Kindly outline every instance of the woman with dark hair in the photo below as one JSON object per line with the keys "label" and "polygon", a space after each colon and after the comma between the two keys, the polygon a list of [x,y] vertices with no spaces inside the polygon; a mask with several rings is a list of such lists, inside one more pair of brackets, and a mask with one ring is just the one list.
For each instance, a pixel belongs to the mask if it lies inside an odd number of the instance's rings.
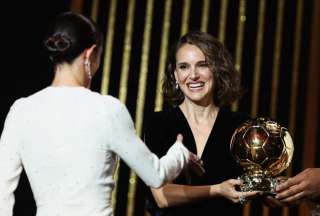
{"label": "woman with dark hair", "polygon": [[116,99],[110,96],[103,96],[88,89],[92,78],[99,67],[102,50],[102,36],[94,23],[89,19],[80,14],[69,12],[58,15],[50,27],[45,44],[54,65],[55,75],[51,85],[30,96],[17,100],[12,106],[6,119],[0,142],[0,216],[11,216],[14,203],[14,197],[13,193],[17,186],[23,166],[27,174],[37,205],[37,216],[112,216],[111,195],[114,185],[113,176],[118,154],[150,187],[159,187],[165,183],[174,179],[187,164],[198,166],[197,157],[188,151],[181,143],[182,138],[178,136],[177,141],[168,151],[166,155],[160,159],[150,151],[136,134],[132,120],[125,106]]}
{"label": "woman with dark hair", "polygon": [[249,117],[239,112],[233,112],[226,108],[241,95],[240,79],[236,71],[230,55],[222,43],[209,34],[197,31],[192,31],[183,36],[172,49],[168,59],[163,88],[164,99],[168,101],[173,107],[153,114],[147,125],[145,135],[145,141],[149,148],[159,156],[164,155],[177,134],[181,133],[184,138],[184,143],[187,148],[198,155],[202,160],[206,172],[200,177],[184,172],[173,182],[157,189],[152,189],[149,195],[147,207],[153,216],[167,215],[179,216],[196,215],[200,216],[221,214],[228,215],[242,215],[242,206],[238,203],[257,195],[258,192],[240,192],[235,189],[241,184],[240,180],[233,179],[240,175],[241,169],[230,154],[229,145],[232,135],[237,126]]}

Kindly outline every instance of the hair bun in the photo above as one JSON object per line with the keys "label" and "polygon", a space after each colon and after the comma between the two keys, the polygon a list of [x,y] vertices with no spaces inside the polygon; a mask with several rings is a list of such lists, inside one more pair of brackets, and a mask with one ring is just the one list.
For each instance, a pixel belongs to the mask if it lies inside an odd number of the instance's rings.
{"label": "hair bun", "polygon": [[45,41],[45,45],[47,49],[51,52],[54,52],[63,53],[70,48],[72,44],[71,40],[67,37],[61,34],[57,34],[50,37]]}

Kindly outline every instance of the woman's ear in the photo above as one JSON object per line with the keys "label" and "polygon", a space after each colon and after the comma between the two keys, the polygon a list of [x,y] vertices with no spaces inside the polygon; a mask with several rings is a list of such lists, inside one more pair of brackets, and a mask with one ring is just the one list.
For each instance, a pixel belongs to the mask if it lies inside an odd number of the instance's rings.
{"label": "woman's ear", "polygon": [[178,77],[177,72],[178,71],[174,70],[174,76],[176,81],[178,81]]}
{"label": "woman's ear", "polygon": [[96,48],[96,45],[95,44],[93,45],[89,48],[86,49],[84,54],[86,55],[84,55],[85,59],[90,59],[92,55],[93,55]]}

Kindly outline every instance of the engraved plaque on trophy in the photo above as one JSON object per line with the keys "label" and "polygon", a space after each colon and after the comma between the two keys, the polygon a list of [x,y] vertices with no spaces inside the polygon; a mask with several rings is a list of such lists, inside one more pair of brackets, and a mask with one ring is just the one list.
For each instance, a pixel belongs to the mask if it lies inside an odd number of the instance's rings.
{"label": "engraved plaque on trophy", "polygon": [[240,164],[244,171],[244,174],[239,177],[243,183],[240,187],[241,191],[261,191],[267,194],[275,194],[276,185],[280,182],[276,177],[286,169],[287,169],[291,162],[294,150],[293,142],[291,136],[286,128],[279,125],[278,123],[267,118],[258,118],[249,120],[240,125],[235,131],[230,142],[230,150],[236,161]]}

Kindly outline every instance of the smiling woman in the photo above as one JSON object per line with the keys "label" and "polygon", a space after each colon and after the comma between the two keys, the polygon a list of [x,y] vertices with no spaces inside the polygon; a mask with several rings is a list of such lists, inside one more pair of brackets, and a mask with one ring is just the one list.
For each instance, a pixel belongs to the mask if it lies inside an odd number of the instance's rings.
{"label": "smiling woman", "polygon": [[239,180],[231,179],[239,176],[241,169],[229,153],[229,143],[233,132],[239,124],[247,119],[248,115],[238,112],[232,112],[225,107],[237,99],[241,93],[240,81],[229,53],[222,44],[210,34],[196,31],[188,33],[181,38],[171,52],[167,64],[167,68],[163,85],[164,98],[173,105],[173,108],[154,113],[149,119],[149,123],[146,128],[145,140],[147,145],[159,156],[164,155],[166,151],[170,147],[169,143],[175,138],[176,134],[181,133],[184,137],[184,143],[187,148],[201,157],[206,173],[201,177],[193,175],[186,171],[179,176],[175,181],[160,188],[150,190],[148,202],[148,209],[152,215],[162,216],[177,215],[199,215],[203,216],[212,215],[212,211],[221,211],[228,215],[242,215],[242,208],[239,204],[241,198],[247,200],[255,196],[256,192],[243,193],[236,190]]}
{"label": "smiling woman", "polygon": [[177,63],[176,69],[174,73],[178,86],[185,96],[185,101],[190,100],[191,102],[200,103],[204,105],[212,103],[212,97],[214,83],[213,82],[213,74],[210,69],[205,56],[201,50],[197,46],[186,44],[179,49],[176,55]]}
{"label": "smiling woman", "polygon": [[164,98],[172,105],[180,105],[185,98],[184,92],[177,88],[177,84],[179,81],[177,76],[179,72],[185,71],[192,72],[192,69],[196,69],[194,74],[191,76],[196,76],[200,71],[205,72],[210,72],[213,77],[214,83],[212,91],[213,103],[218,106],[228,105],[240,98],[242,93],[240,81],[240,78],[235,68],[230,54],[221,42],[211,35],[207,33],[196,31],[192,31],[183,36],[172,49],[169,56],[167,64],[167,68],[163,85]]}

